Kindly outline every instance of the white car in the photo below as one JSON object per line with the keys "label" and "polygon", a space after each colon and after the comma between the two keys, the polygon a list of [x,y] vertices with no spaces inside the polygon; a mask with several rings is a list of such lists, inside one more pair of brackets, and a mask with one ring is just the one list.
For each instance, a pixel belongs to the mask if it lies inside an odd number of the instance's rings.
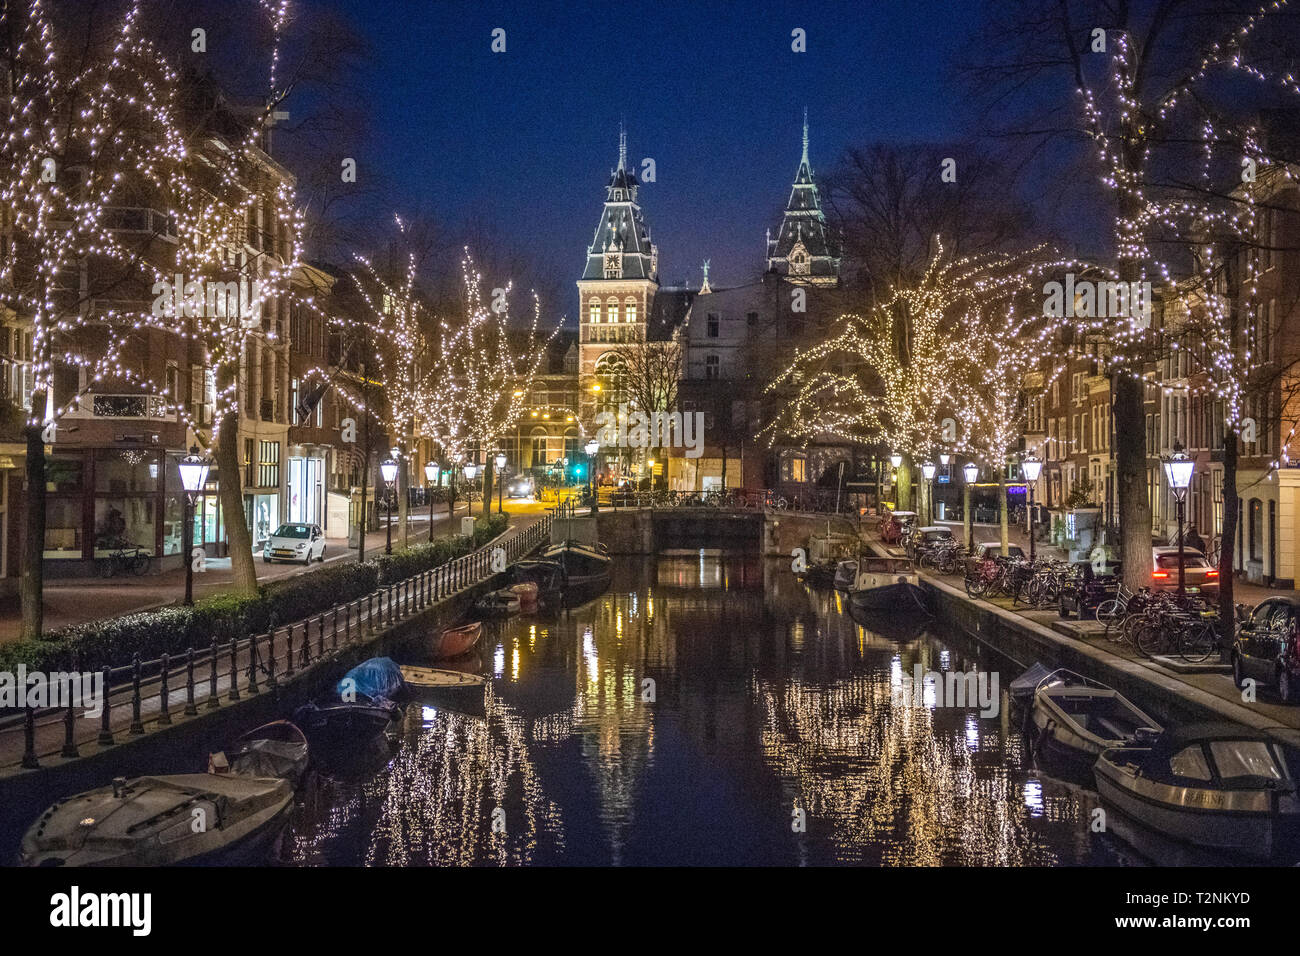
{"label": "white car", "polygon": [[309,564],[313,560],[324,561],[325,547],[325,538],[319,526],[302,523],[286,523],[278,527],[267,540],[264,551],[264,562],[269,563],[276,561],[291,561]]}

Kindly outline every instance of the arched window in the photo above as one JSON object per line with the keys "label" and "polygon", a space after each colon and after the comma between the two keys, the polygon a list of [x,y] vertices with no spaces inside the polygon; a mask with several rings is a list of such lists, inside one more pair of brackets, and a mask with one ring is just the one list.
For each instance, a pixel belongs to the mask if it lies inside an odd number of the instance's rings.
{"label": "arched window", "polygon": [[595,367],[595,373],[601,388],[596,394],[597,411],[617,411],[619,405],[627,402],[626,362],[623,356],[617,352],[608,352],[598,358]]}
{"label": "arched window", "polygon": [[635,323],[637,320],[637,306],[636,299],[632,297],[628,297],[625,301],[624,317],[624,321],[628,323]]}
{"label": "arched window", "polygon": [[611,297],[606,301],[606,316],[607,322],[614,323],[618,322],[618,300]]}
{"label": "arched window", "polygon": [[600,301],[594,297],[589,304],[589,322],[593,324],[598,324],[601,320],[601,314]]}
{"label": "arched window", "polygon": [[532,429],[531,436],[532,455],[531,466],[535,468],[543,466],[549,463],[548,448],[548,437],[547,430],[543,427],[537,426]]}

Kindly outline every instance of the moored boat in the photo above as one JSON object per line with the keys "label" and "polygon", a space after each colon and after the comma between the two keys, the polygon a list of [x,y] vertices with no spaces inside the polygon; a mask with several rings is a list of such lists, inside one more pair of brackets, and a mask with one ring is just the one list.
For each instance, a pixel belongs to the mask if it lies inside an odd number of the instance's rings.
{"label": "moored boat", "polygon": [[278,720],[261,726],[239,737],[231,748],[222,754],[230,773],[256,777],[279,777],[296,784],[306,770],[309,760],[309,744],[302,730],[290,721]]}
{"label": "moored boat", "polygon": [[511,569],[515,581],[519,583],[533,583],[537,588],[537,604],[544,609],[555,609],[562,605],[564,569],[558,561],[535,560],[524,560],[513,565]]}
{"label": "moored boat", "polygon": [[400,709],[393,700],[403,690],[403,680],[398,666],[390,658],[372,658],[351,669],[335,686],[335,697],[322,705],[311,700],[294,711],[294,721],[318,744],[336,745],[350,743],[360,736],[368,736],[382,732],[399,716]]}
{"label": "moored boat", "polygon": [[602,545],[586,545],[571,540],[551,547],[543,552],[543,559],[557,562],[561,566],[564,603],[568,606],[584,603],[607,590],[612,578],[612,560]]}
{"label": "moored boat", "polygon": [[849,591],[853,590],[858,571],[859,561],[852,559],[837,561],[832,583],[834,588],[841,591]]}
{"label": "moored boat", "polygon": [[1101,801],[1146,827],[1171,838],[1218,850],[1266,860],[1285,850],[1294,851],[1300,836],[1300,805],[1295,784],[1277,744],[1266,735],[1234,724],[1195,724],[1163,732],[1147,745],[1108,749],[1101,753],[1093,769]]}
{"label": "moored boat", "polygon": [[432,656],[436,661],[457,657],[467,653],[477,645],[482,633],[482,621],[475,621],[452,628],[445,628],[434,637],[431,650]]}
{"label": "moored boat", "polygon": [[256,777],[238,773],[202,774],[116,778],[111,785],[86,792],[55,803],[31,826],[23,838],[20,861],[25,866],[153,866],[227,862],[236,852],[251,856],[277,836],[292,807],[294,790],[291,780],[277,777]]}
{"label": "moored boat", "polygon": [[1041,745],[1063,756],[1092,761],[1105,749],[1133,745],[1142,736],[1153,736],[1162,730],[1160,725],[1114,689],[1064,669],[1050,673],[1040,681],[1035,691],[1032,718]]}
{"label": "moored boat", "polygon": [[859,611],[876,612],[928,613],[923,593],[918,585],[918,577],[910,559],[864,556],[856,562],[853,582],[849,590],[850,605]]}

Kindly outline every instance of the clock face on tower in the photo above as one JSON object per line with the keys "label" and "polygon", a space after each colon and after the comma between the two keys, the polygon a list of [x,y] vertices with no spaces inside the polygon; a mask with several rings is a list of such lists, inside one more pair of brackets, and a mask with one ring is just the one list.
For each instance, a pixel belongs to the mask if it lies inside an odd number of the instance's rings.
{"label": "clock face on tower", "polygon": [[618,277],[621,275],[620,255],[616,253],[609,253],[605,254],[604,269],[605,278]]}

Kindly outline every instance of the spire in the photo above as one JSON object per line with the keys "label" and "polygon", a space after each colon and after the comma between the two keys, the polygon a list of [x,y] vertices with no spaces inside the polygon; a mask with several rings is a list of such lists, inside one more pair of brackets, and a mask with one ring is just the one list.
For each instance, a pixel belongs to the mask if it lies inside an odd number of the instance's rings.
{"label": "spire", "polygon": [[808,110],[805,105],[803,120],[802,147],[802,156],[801,160],[802,164],[809,164],[809,139],[808,116]]}
{"label": "spire", "polygon": [[619,157],[618,171],[625,171],[626,167],[626,134],[624,124],[620,120]]}
{"label": "spire", "polygon": [[703,274],[703,282],[698,294],[701,295],[710,294],[712,291],[709,284],[709,276],[710,260],[703,260],[702,268]]}

